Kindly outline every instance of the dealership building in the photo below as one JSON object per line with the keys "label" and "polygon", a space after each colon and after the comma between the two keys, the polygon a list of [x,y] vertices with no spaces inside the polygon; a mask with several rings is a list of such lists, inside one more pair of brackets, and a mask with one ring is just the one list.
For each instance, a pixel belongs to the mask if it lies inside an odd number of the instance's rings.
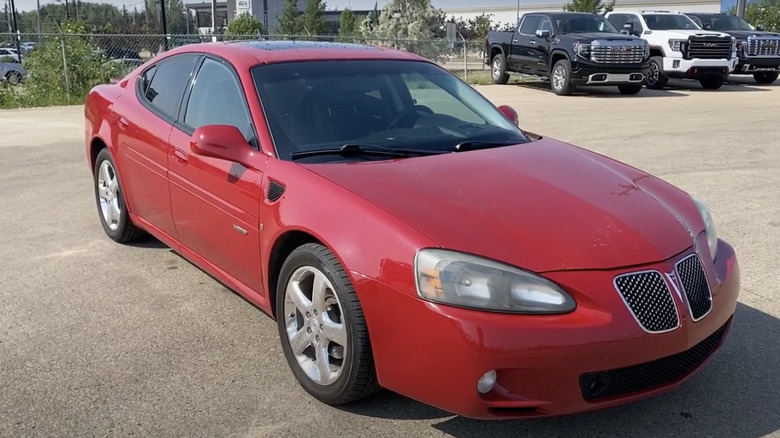
{"label": "dealership building", "polygon": [[[546,12],[561,11],[568,1],[555,0],[484,0],[478,7],[473,0],[432,0],[434,7],[442,9],[450,17],[469,19],[485,13],[492,15],[492,22],[498,24],[515,23],[518,18],[527,12],[542,11]],[[256,17],[272,32],[277,31],[278,19],[282,12],[284,0],[218,0],[216,7],[217,26],[222,27],[226,26],[228,21],[238,14],[246,12]],[[661,10],[687,12],[718,12],[729,8],[735,4],[737,0],[616,0],[615,11],[628,10]],[[208,1],[197,3],[185,3],[186,7],[194,13],[199,28],[206,33],[211,27],[212,2]],[[333,32],[337,30],[341,12],[331,7],[340,3],[336,0],[326,1],[329,10],[325,11],[325,18]],[[373,8],[374,0],[349,1],[362,7],[352,8],[358,16],[366,15]],[[307,0],[299,0],[298,7],[302,12]],[[377,7],[382,8],[384,1],[380,0]]]}

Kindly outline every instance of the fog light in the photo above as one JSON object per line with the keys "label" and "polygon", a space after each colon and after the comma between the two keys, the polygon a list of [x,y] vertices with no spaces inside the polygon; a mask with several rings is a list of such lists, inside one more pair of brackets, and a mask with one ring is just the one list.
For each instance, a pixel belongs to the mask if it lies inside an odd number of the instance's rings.
{"label": "fog light", "polygon": [[478,381],[477,385],[477,389],[479,393],[484,394],[492,390],[496,383],[497,375],[495,370],[491,370],[484,374]]}
{"label": "fog light", "polygon": [[673,60],[673,68],[679,68],[680,64],[680,61],[679,60],[675,60],[674,62]]}

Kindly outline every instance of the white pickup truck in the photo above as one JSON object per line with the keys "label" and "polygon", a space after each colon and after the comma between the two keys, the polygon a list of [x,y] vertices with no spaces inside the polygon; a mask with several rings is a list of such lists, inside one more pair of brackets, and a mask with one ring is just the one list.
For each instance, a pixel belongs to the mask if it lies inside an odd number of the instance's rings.
{"label": "white pickup truck", "polygon": [[621,11],[606,13],[607,20],[617,28],[646,40],[650,45],[650,69],[645,82],[646,87],[653,89],[663,88],[667,83],[669,78],[697,79],[704,89],[717,89],[721,87],[730,73],[735,69],[738,61],[735,39],[726,33],[704,30],[683,13],[664,11]]}

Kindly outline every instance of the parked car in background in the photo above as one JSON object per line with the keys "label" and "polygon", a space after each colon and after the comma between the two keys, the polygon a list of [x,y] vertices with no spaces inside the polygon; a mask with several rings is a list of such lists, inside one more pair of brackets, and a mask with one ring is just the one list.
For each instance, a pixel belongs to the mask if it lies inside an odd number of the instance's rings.
{"label": "parked car in background", "polygon": [[685,13],[703,29],[725,32],[735,38],[737,46],[738,63],[731,75],[752,75],[758,84],[770,84],[776,81],[780,73],[780,33],[770,32],[765,32],[752,26],[744,19],[740,17],[721,13]]}
{"label": "parked car in background", "polygon": [[27,73],[21,63],[17,62],[4,62],[0,59],[0,80],[5,81],[12,85],[16,85],[23,81],[27,77]]}
{"label": "parked car in background", "polygon": [[486,39],[486,63],[491,66],[492,76],[495,83],[504,84],[508,82],[509,74],[513,72],[550,78],[552,90],[559,95],[571,94],[577,86],[617,86],[622,94],[635,94],[641,91],[644,79],[649,70],[649,45],[640,38],[623,34],[601,16],[595,14],[566,12],[554,13],[534,13],[525,14],[516,29],[510,32],[490,31]]}
{"label": "parked car in background", "polygon": [[20,62],[20,58],[18,53],[15,48],[4,47],[0,47],[0,62],[7,62],[11,61]]}
{"label": "parked car in background", "polygon": [[726,33],[703,30],[683,13],[664,11],[640,11],[630,12],[623,11],[606,13],[606,17],[615,27],[624,29],[630,34],[642,37],[651,45],[650,72],[646,80],[646,87],[654,89],[665,88],[669,78],[690,79],[697,80],[704,89],[719,89],[724,83],[729,74],[735,69],[737,61],[735,40]]}
{"label": "parked car in background", "polygon": [[[719,237],[706,204],[654,176],[591,151],[520,129],[516,110],[493,104],[472,87],[432,61],[407,52],[367,46],[319,42],[247,41],[188,45],[162,53],[115,84],[100,84],[88,94],[84,108],[85,158],[91,177],[97,219],[107,237],[123,244],[149,233],[275,318],[282,351],[294,377],[311,396],[332,406],[355,402],[383,388],[465,417],[501,419],[549,416],[606,408],[659,394],[682,385],[715,355],[730,334],[739,292],[739,267],[733,247]],[[705,381],[697,389],[706,398]]]}

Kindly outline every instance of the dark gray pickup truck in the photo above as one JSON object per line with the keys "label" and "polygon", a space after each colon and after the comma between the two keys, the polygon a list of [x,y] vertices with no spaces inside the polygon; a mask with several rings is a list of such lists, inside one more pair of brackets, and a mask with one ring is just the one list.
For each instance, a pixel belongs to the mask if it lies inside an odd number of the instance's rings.
{"label": "dark gray pickup truck", "polygon": [[511,72],[550,78],[552,90],[559,95],[571,94],[577,86],[617,86],[622,94],[635,94],[641,91],[643,83],[649,69],[649,45],[642,39],[622,33],[601,16],[596,14],[564,12],[556,13],[539,13],[525,13],[516,29],[510,32],[489,31],[486,41],[486,64],[490,65],[493,81],[499,84],[507,83]]}

